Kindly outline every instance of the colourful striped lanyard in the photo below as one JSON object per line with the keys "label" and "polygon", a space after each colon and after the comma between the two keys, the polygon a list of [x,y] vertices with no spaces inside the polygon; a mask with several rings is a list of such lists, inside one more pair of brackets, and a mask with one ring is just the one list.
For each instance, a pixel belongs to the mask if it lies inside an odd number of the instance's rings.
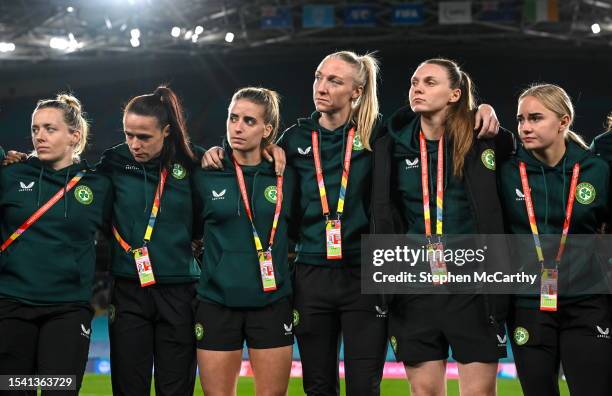
{"label": "colourful striped lanyard", "polygon": [[69,182],[65,187],[61,189],[47,202],[37,210],[14,232],[11,235],[0,247],[0,253],[3,252],[19,237],[32,225],[37,221],[54,205],[69,191],[78,183],[85,174],[87,170],[84,170],[77,173]]}
{"label": "colourful striped lanyard", "polygon": [[[320,155],[318,135],[318,131],[312,131],[311,137],[317,182],[322,206],[323,215],[328,218],[330,212],[327,197]],[[351,158],[355,129],[354,127],[349,130],[348,134],[343,165],[343,170],[336,212],[339,220],[343,212],[346,192],[351,162]]]}
{"label": "colourful striped lanyard", "polygon": [[[234,160],[234,165],[236,170],[237,180],[245,210],[251,223],[255,246],[258,253],[263,252],[263,249],[261,241],[254,224],[254,218],[251,210],[243,172],[240,165]],[[283,184],[283,176],[277,176],[276,193],[276,206],[269,240],[268,249],[270,251],[272,247],[278,224],[278,220],[281,212],[283,196],[282,190]]]}
{"label": "colourful striped lanyard", "polygon": [[[532,232],[538,260],[543,264],[544,258],[538,231],[532,198],[527,175],[526,166],[524,162],[520,162],[519,168],[522,186],[530,227]],[[580,166],[577,162],[573,168],[572,177],[570,187],[561,239],[556,259],[556,264],[559,265],[564,251],[571,220],[573,208],[573,203],[575,199],[575,192],[578,182],[580,170]]]}
{"label": "colourful striped lanyard", "polygon": [[[425,231],[427,237],[430,238],[432,234],[431,229],[430,198],[429,187],[428,164],[428,157],[425,137],[422,131],[420,131],[419,139],[420,147],[421,174],[422,186],[423,208],[424,213]],[[436,199],[436,235],[442,235],[443,223],[443,201],[444,179],[444,135],[439,139],[438,148],[436,188],[437,192]]]}
{"label": "colourful striped lanyard", "polygon": [[[161,201],[163,194],[168,172],[165,167],[160,173],[160,179],[157,187],[151,212],[148,224],[143,239],[145,247],[151,239],[154,227],[159,210]],[[128,252],[132,251],[133,249],[121,236],[114,225],[112,229],[113,234],[118,242],[125,251]]]}

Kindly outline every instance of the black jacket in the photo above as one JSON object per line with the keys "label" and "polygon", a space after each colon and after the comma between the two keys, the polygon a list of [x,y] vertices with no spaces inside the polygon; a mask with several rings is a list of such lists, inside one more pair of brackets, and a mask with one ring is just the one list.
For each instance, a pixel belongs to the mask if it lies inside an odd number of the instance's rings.
{"label": "black jacket", "polygon": [[[503,211],[497,192],[496,172],[492,172],[483,166],[481,155],[487,149],[494,149],[497,168],[516,151],[516,141],[512,133],[501,128],[495,139],[474,139],[474,143],[466,158],[464,168],[464,180],[470,203],[475,219],[478,234],[504,234]],[[382,132],[373,145],[373,165],[371,210],[371,234],[404,234],[407,227],[403,222],[391,190],[394,177],[393,154],[396,141],[391,134]],[[488,321],[495,320],[500,322],[506,319],[509,303],[508,295],[486,295]],[[412,112],[408,106],[400,109],[386,122],[386,132],[399,130],[419,116]],[[509,255],[506,244],[493,249],[489,248],[487,259],[497,263],[508,262]],[[385,296],[386,301],[390,302],[390,296]]]}

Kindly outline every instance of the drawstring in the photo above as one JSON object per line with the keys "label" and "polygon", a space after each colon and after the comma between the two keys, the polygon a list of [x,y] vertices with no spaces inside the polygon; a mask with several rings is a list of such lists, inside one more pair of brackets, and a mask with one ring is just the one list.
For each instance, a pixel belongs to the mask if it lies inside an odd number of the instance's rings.
{"label": "drawstring", "polygon": [[255,205],[254,196],[256,189],[256,179],[259,173],[259,170],[257,170],[254,175],[253,179],[253,183],[252,188],[250,200],[251,204],[253,218],[256,218],[255,209]]}
{"label": "drawstring", "polygon": [[548,193],[547,182],[545,172],[543,166],[539,166],[542,174],[544,184],[545,196],[545,224],[548,228]]}
{"label": "drawstring", "polygon": [[563,211],[565,210],[566,204],[565,200],[566,198],[565,194],[566,178],[566,161],[567,157],[566,158],[565,156],[562,164],[563,184],[563,190],[561,191],[565,192],[562,194]]}
{"label": "drawstring", "polygon": [[70,168],[67,168],[66,173],[65,181],[64,186],[64,196],[63,201],[64,199],[64,217],[67,218],[68,202],[68,200],[66,196],[67,190],[67,186],[69,178],[69,172]]}
{"label": "drawstring", "polygon": [[41,166],[40,172],[39,174],[38,187],[37,206],[38,207],[40,207],[40,201],[42,192],[41,188],[42,180],[44,172],[44,166]]}
{"label": "drawstring", "polygon": [[147,185],[148,181],[147,180],[147,172],[143,164],[141,162],[140,164],[141,166],[143,171],[144,177],[144,187],[143,192],[144,190],[144,196],[145,204],[144,213],[147,213],[148,207],[148,202]]}

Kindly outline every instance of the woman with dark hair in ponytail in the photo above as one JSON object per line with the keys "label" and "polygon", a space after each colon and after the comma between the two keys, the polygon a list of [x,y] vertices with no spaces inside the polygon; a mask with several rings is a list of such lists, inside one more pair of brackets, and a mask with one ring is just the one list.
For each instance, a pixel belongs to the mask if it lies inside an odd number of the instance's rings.
{"label": "woman with dark hair in ponytail", "polygon": [[[473,86],[469,76],[454,62],[446,59],[429,59],[419,65],[411,79],[409,106],[399,110],[386,122],[387,134],[376,141],[374,147],[372,215],[376,233],[422,235],[428,251],[443,251],[443,234],[504,234],[502,211],[496,189],[496,163],[505,159],[510,154],[499,150],[513,147],[512,135],[502,129],[495,139],[479,140],[474,130],[474,116],[476,109]],[[458,365],[461,395],[495,395],[497,366],[498,359],[506,356],[506,341],[504,325],[508,302],[508,298],[477,294],[454,294],[451,288],[448,294],[406,294],[394,296],[389,308],[389,337],[397,359],[404,363],[412,394],[444,396],[446,392],[445,375],[449,346]],[[459,268],[449,261],[435,268],[455,273]],[[488,255],[486,265],[491,261]]]}
{"label": "woman with dark hair in ponytail", "polygon": [[192,301],[195,296],[195,282],[199,279],[200,269],[193,256],[191,246],[193,225],[192,200],[190,178],[196,159],[186,128],[182,107],[176,94],[168,87],[160,86],[153,93],[132,98],[124,108],[123,123],[126,142],[105,151],[98,168],[111,177],[115,191],[111,273],[114,279],[109,310],[109,324],[113,395],[149,395],[154,365],[156,395],[192,395],[195,378],[195,337],[193,331]]}

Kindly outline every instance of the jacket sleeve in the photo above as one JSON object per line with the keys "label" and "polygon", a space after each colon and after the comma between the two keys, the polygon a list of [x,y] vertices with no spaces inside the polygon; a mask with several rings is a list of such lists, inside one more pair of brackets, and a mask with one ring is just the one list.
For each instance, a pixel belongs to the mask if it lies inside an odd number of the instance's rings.
{"label": "jacket sleeve", "polygon": [[401,217],[393,199],[391,187],[393,179],[393,165],[392,154],[393,142],[388,134],[376,140],[373,146],[372,171],[370,232],[373,234],[390,234],[403,233],[403,225],[401,221]]}
{"label": "jacket sleeve", "polygon": [[287,205],[288,221],[288,226],[287,228],[289,237],[294,243],[298,240],[302,214],[300,207],[299,185],[300,186],[298,171],[297,173],[290,165],[287,165],[284,172],[284,177],[286,181],[288,199],[283,198],[283,205]]}
{"label": "jacket sleeve", "polygon": [[203,238],[204,220],[203,218],[204,208],[203,200],[199,191],[196,180],[198,177],[198,173],[203,172],[200,170],[196,170],[191,173],[190,182],[191,186],[192,200],[193,221],[192,228],[192,240],[200,240]]}
{"label": "jacket sleeve", "polygon": [[497,167],[499,168],[502,164],[513,156],[516,152],[518,146],[518,142],[516,136],[510,131],[502,127],[501,126],[499,132],[495,138],[495,146]]}

